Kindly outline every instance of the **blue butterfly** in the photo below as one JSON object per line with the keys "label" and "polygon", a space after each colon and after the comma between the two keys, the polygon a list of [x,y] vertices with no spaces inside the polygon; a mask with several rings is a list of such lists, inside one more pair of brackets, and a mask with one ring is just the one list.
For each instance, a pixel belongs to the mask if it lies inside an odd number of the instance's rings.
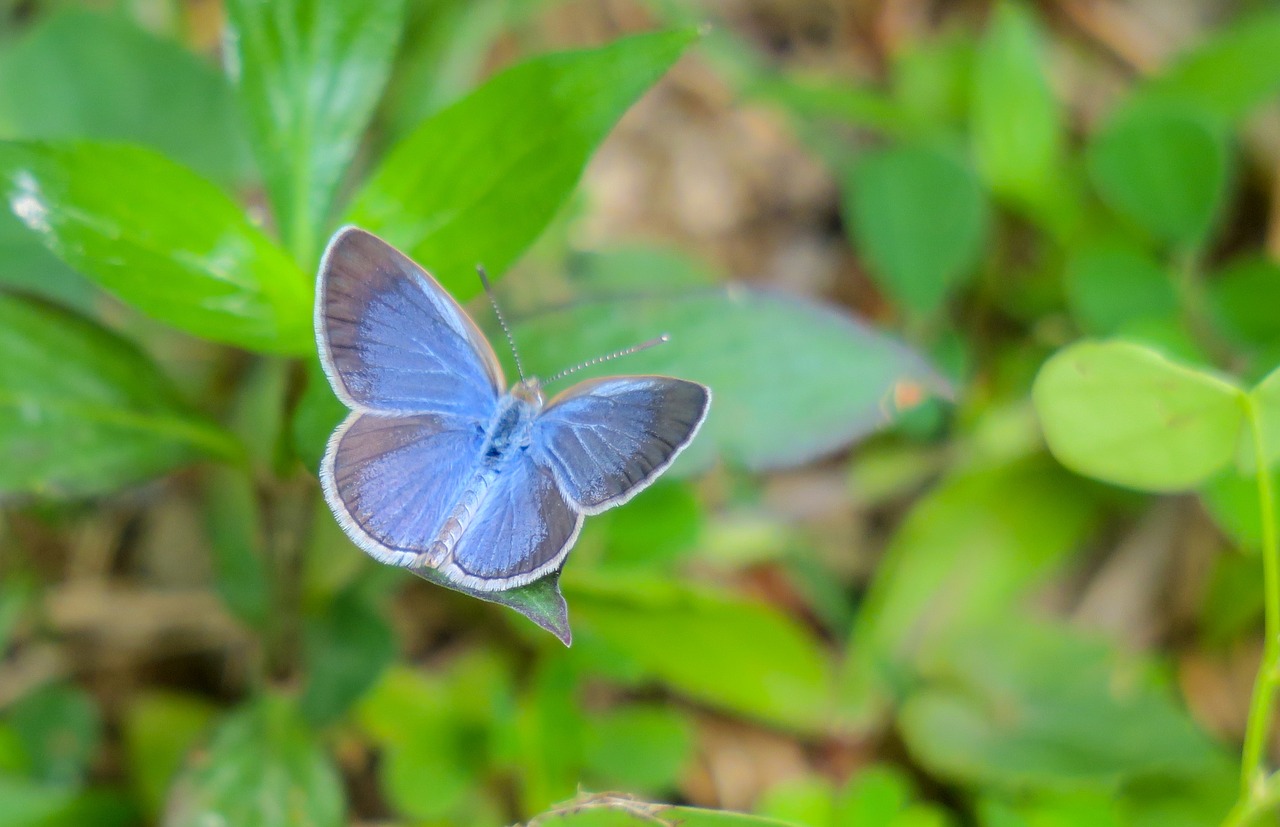
{"label": "blue butterfly", "polygon": [[546,402],[539,379],[523,377],[508,391],[493,349],[466,313],[427,272],[380,238],[349,226],[334,234],[319,268],[315,322],[320,360],[336,395],[352,411],[330,437],[320,471],[326,501],[349,537],[380,562],[407,567],[431,567],[452,583],[477,591],[500,591],[530,583],[557,570],[577,538],[585,517],[629,501],[665,470],[693,438],[707,415],[711,394],[703,384],[660,376],[621,376],[584,381]]}

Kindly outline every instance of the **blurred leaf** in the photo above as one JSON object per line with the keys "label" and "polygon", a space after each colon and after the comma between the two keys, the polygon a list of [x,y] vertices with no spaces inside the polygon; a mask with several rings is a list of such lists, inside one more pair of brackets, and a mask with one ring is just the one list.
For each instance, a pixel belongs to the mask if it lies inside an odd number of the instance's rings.
{"label": "blurred leaf", "polygon": [[881,765],[863,768],[850,780],[838,799],[832,823],[833,827],[858,827],[858,825],[875,824],[897,827],[900,815],[915,796],[911,783],[900,771],[888,766]]}
{"label": "blurred leaf", "polygon": [[819,642],[788,617],[768,605],[713,591],[681,587],[666,579],[650,579],[635,575],[610,579],[577,575],[566,582],[580,636],[609,657],[632,664],[639,673],[699,702],[789,729],[815,733],[829,725],[832,682],[829,667]]}
{"label": "blurred leaf", "polygon": [[1209,646],[1228,646],[1253,631],[1263,618],[1265,597],[1263,580],[1259,576],[1260,561],[1255,549],[1255,554],[1216,554],[1202,590],[1201,609],[1198,632]]}
{"label": "blurred leaf", "polygon": [[1222,330],[1240,345],[1258,347],[1268,346],[1280,339],[1280,323],[1272,309],[1280,304],[1280,265],[1266,259],[1250,257],[1233,261],[1221,270],[1208,284],[1209,302]]}
{"label": "blurred leaf", "polygon": [[1119,806],[1113,795],[1089,790],[1036,797],[1031,800],[1014,802],[992,797],[981,800],[978,807],[982,827],[1072,827],[1085,824],[1095,827],[1128,827],[1128,822],[1121,817]]}
{"label": "blurred leaf", "polygon": [[10,460],[0,465],[0,492],[68,496],[93,495],[148,478],[204,454],[227,458],[237,456],[238,448],[226,433],[195,415],[180,401],[168,380],[130,343],[89,321],[41,303],[0,294],[0,421],[0,453]]}
{"label": "blurred leaf", "polygon": [[1090,175],[1101,196],[1112,208],[1166,242],[1188,247],[1204,244],[1225,203],[1229,176],[1228,146],[1220,128],[1197,110],[1176,106],[1156,105],[1124,109],[1111,117],[1089,144],[1087,158]]}
{"label": "blurred leaf", "polygon": [[1213,770],[1224,760],[1221,752],[1172,700],[1147,663],[1121,657],[1105,645],[1060,628],[1005,622],[935,651],[924,664],[923,687],[912,693],[900,714],[899,725],[910,752],[931,771],[949,780],[1008,789],[1071,789],[1089,785],[1101,791],[1129,778],[1160,775],[1193,778]]}
{"label": "blurred leaf", "polygon": [[[1221,530],[1245,551],[1254,552],[1260,549],[1262,544],[1261,514],[1256,476],[1251,472],[1246,474],[1235,468],[1228,468],[1206,482],[1199,489],[1199,497],[1206,510]],[[1280,475],[1273,472],[1273,497],[1280,508]],[[1256,567],[1256,559],[1250,564]]]}
{"label": "blurred leaf", "polygon": [[905,309],[921,315],[937,311],[952,290],[970,276],[978,264],[987,230],[987,204],[975,175],[951,154],[922,146],[904,145],[865,153],[843,180],[843,200],[852,242],[869,264],[879,284]]}
{"label": "blurred leaf", "polygon": [[569,261],[569,277],[580,294],[594,298],[621,297],[687,290],[694,287],[711,286],[716,282],[715,272],[711,266],[681,251],[652,247],[623,247],[594,252],[579,253]]}
{"label": "blurred leaf", "polygon": [[8,717],[31,762],[33,774],[37,780],[58,785],[74,786],[85,778],[102,738],[102,720],[94,699],[81,689],[62,684],[49,684],[23,697],[10,708]]}
{"label": "blurred leaf", "polygon": [[1199,485],[1224,468],[1233,459],[1243,424],[1242,390],[1226,379],[1176,363],[1150,349],[1124,341],[1097,342],[1085,341],[1064,348],[1047,361],[1035,381],[1033,396],[1049,448],[1060,462],[1076,472],[1112,483],[1148,491],[1178,491]]}
{"label": "blurred leaf", "polygon": [[295,409],[292,424],[293,449],[311,474],[317,475],[329,436],[349,411],[334,394],[317,356],[313,355],[306,360],[306,385]]}
{"label": "blurred leaf", "polygon": [[605,47],[540,56],[503,72],[466,97],[430,118],[394,148],[357,197],[348,219],[386,238],[428,268],[456,298],[465,299],[480,291],[473,267],[481,261],[494,276],[504,271],[535,239],[572,192],[590,155],[625,110],[666,71],[696,36],[694,29],[626,37]]}
{"label": "blurred leaf", "polygon": [[514,712],[508,668],[490,654],[474,653],[428,675],[398,665],[384,672],[376,687],[362,699],[357,709],[358,719],[380,744],[384,754],[378,770],[384,793],[397,811],[414,819],[443,820],[449,823],[470,823],[460,813],[468,808],[477,783],[494,760],[495,725],[510,719]]}
{"label": "blurred leaf", "polygon": [[376,0],[354,4],[342,0],[230,0],[226,4],[230,69],[237,79],[254,140],[254,147],[285,243],[305,268],[314,264],[335,193],[348,168],[389,75],[403,24],[404,0]]}
{"label": "blurred leaf", "polygon": [[[675,466],[687,472],[707,466],[715,455],[755,470],[801,464],[831,452],[884,425],[890,415],[894,393],[903,388],[924,394],[941,390],[943,383],[919,355],[835,308],[780,294],[736,286],[721,290],[703,290],[680,295],[589,301],[539,316],[517,326],[516,336],[527,366],[547,373],[668,332],[671,342],[626,358],[625,373],[672,375],[708,384],[714,395],[707,423]],[[614,373],[618,368],[610,364],[575,373],[577,379]],[[785,392],[767,393],[761,385],[785,376]]]}
{"label": "blurred leaf", "polygon": [[214,587],[230,611],[255,630],[264,632],[272,609],[272,589],[267,568],[263,519],[255,487],[243,468],[219,468],[212,471],[205,486],[204,506],[205,524],[211,546]]}
{"label": "blurred leaf", "polygon": [[573,662],[583,649],[580,645],[572,651],[564,650],[547,653],[539,658],[521,696],[510,764],[515,774],[521,812],[539,812],[577,792],[584,759],[587,719],[582,713],[579,678]]}
{"label": "blurred leaf", "polygon": [[1024,203],[1042,204],[1054,200],[1065,135],[1063,117],[1048,80],[1042,44],[1033,13],[1023,4],[1006,0],[998,5],[976,54],[973,97],[972,136],[977,166],[990,188],[996,193]]}
{"label": "blurred leaf", "polygon": [[193,696],[164,692],[153,692],[133,699],[127,709],[124,724],[124,740],[129,776],[139,802],[153,821],[160,815],[171,783],[182,767],[189,752],[207,730],[215,714],[215,708],[205,700]]}
{"label": "blurred leaf", "polygon": [[969,33],[958,29],[940,32],[936,37],[906,40],[892,56],[891,81],[896,105],[903,111],[903,119],[912,122],[913,132],[926,135],[947,135],[959,127],[970,110],[976,59],[976,42]]}
{"label": "blurred leaf", "polygon": [[953,476],[919,500],[897,532],[862,603],[849,646],[841,695],[842,706],[860,727],[874,724],[884,711],[883,707],[905,692],[919,658],[964,630],[995,621],[1013,611],[1085,540],[1095,518],[1095,497],[1077,482],[1039,458]]}
{"label": "blurred leaf", "polygon": [[307,670],[307,679],[299,703],[300,709],[306,719],[314,725],[321,726],[334,722],[377,682],[382,672],[395,658],[398,648],[394,632],[386,620],[356,590],[347,590],[316,612],[310,613],[304,620],[304,658]]}
{"label": "blurred leaf", "polygon": [[783,822],[740,813],[643,802],[629,797],[612,794],[599,794],[568,802],[531,820],[527,827],[635,827],[754,827],[801,827]]}
{"label": "blurred leaf", "polygon": [[289,702],[280,697],[264,696],[227,717],[218,728],[208,747],[197,755],[172,788],[163,824],[167,827],[203,827],[208,824],[253,825],[260,827],[338,827],[346,822],[342,778]]}
{"label": "blurred leaf", "polygon": [[22,79],[0,85],[0,139],[49,139],[88,138],[145,144],[219,182],[230,183],[242,179],[250,161],[230,86],[220,72],[177,43],[155,37],[119,15],[106,15],[68,7],[40,20],[17,41],[0,48],[0,77]]}
{"label": "blurred leaf", "polygon": [[1078,324],[1088,333],[1096,335],[1113,335],[1137,319],[1162,319],[1175,317],[1179,310],[1179,303],[1170,273],[1139,249],[1125,244],[1101,243],[1074,249],[1069,254],[1064,277],[1069,307]]}
{"label": "blurred leaf", "polygon": [[622,789],[648,793],[661,793],[676,790],[683,769],[691,759],[694,745],[694,733],[690,722],[679,711],[668,706],[633,704],[612,709],[605,713],[588,717],[586,729],[585,768],[600,789]]}
{"label": "blurred leaf", "polygon": [[142,147],[84,142],[32,143],[0,142],[0,185],[11,209],[55,254],[137,309],[188,333],[254,350],[297,354],[314,350],[309,281],[224,193],[186,169]]}
{"label": "blurred leaf", "polygon": [[1192,105],[1223,119],[1235,120],[1245,116],[1258,106],[1272,100],[1280,86],[1280,68],[1274,58],[1280,50],[1280,14],[1272,9],[1249,15],[1244,15],[1173,61],[1170,67],[1138,89],[1134,96],[1139,100],[1169,100]]}
{"label": "blurred leaf", "polygon": [[129,827],[138,823],[138,815],[128,801],[114,791],[94,790],[77,793],[72,788],[38,783],[28,779],[14,778],[0,774],[0,800],[4,806],[0,808],[0,827],[83,827],[88,824],[97,827]]}
{"label": "blurred leaf", "polygon": [[702,518],[698,500],[692,486],[679,480],[659,480],[622,508],[613,509],[588,523],[588,531],[598,531],[606,547],[602,564],[621,567],[653,567],[668,563],[690,549],[698,539]]}
{"label": "blurred leaf", "polygon": [[[835,791],[830,782],[820,777],[804,776],[783,781],[767,789],[757,800],[755,811],[758,815],[812,827],[837,827],[834,820],[835,802]],[[886,822],[868,822],[874,824],[881,824]]]}

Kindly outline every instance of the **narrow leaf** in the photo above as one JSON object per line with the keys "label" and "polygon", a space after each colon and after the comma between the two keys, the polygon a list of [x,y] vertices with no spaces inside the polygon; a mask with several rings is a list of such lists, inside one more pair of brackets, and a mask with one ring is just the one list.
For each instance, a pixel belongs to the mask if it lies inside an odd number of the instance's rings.
{"label": "narrow leaf", "polygon": [[573,190],[591,154],[625,110],[663,74],[697,36],[692,29],[627,37],[605,47],[540,56],[503,72],[466,97],[433,116],[395,147],[357,198],[349,214],[350,221],[378,233],[425,266],[460,300],[479,291],[474,268],[479,261],[492,273],[503,272],[539,234]]}
{"label": "narrow leaf", "polygon": [[156,367],[130,343],[86,319],[44,304],[0,294],[0,431],[0,454],[9,460],[0,464],[0,492],[69,496],[99,494],[150,477],[203,455],[234,458],[240,450],[229,435],[190,411]]}
{"label": "narrow leaf", "polygon": [[346,172],[389,75],[403,23],[404,0],[375,0],[355,4],[341,0],[231,0],[227,5],[230,56],[254,139],[254,146],[284,239],[304,267],[311,265],[336,190]]}
{"label": "narrow leaf", "polygon": [[14,214],[58,256],[140,311],[194,335],[259,351],[299,354],[313,349],[309,279],[214,185],[151,150],[133,146],[87,142],[0,142],[0,193]]}

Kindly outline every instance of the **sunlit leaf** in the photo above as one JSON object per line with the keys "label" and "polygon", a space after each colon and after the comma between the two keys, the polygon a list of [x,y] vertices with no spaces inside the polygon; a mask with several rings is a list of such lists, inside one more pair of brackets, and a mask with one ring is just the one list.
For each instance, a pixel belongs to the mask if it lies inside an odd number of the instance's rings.
{"label": "sunlit leaf", "polygon": [[1224,468],[1234,457],[1243,422],[1242,392],[1236,385],[1213,374],[1183,366],[1150,349],[1123,341],[1096,342],[1084,341],[1060,351],[1045,364],[1036,379],[1032,394],[1049,448],[1060,462],[1074,471],[1112,483],[1150,491],[1180,491],[1200,484]]}
{"label": "sunlit leaf", "polygon": [[229,0],[227,6],[229,56],[252,131],[254,145],[283,237],[301,264],[308,267],[318,255],[321,234],[336,190],[344,177],[391,70],[403,21],[404,0],[376,0],[354,3],[337,0]]}
{"label": "sunlit leaf", "polygon": [[0,142],[0,193],[14,214],[56,255],[137,309],[172,326],[205,338],[266,352],[305,353],[314,348],[310,281],[273,242],[249,222],[242,210],[214,185],[153,151],[134,146],[85,142]]}
{"label": "sunlit leaf", "polygon": [[358,196],[348,216],[352,222],[379,234],[426,267],[458,298],[467,298],[480,290],[474,269],[478,261],[496,275],[506,269],[537,237],[572,192],[589,157],[623,112],[668,69],[697,35],[693,29],[631,36],[603,47],[537,57],[499,74],[473,93],[429,118],[393,149]]}
{"label": "sunlit leaf", "polygon": [[235,457],[239,449],[227,434],[191,411],[177,396],[170,383],[136,347],[92,322],[45,304],[0,294],[0,431],[0,452],[10,460],[0,464],[0,492],[68,496],[102,493],[144,479],[201,456]]}

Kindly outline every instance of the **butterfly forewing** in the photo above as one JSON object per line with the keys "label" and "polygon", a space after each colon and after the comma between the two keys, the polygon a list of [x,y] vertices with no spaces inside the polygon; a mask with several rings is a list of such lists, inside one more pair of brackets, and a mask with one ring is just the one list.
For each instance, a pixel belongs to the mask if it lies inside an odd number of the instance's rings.
{"label": "butterfly forewing", "polygon": [[419,266],[376,236],[355,228],[345,228],[332,240],[321,265],[317,301],[317,338],[322,361],[338,395],[350,408],[392,414],[415,413],[452,414],[473,421],[488,422],[505,387],[500,366],[488,342],[456,302]]}
{"label": "butterfly forewing", "polygon": [[706,416],[710,400],[710,390],[697,383],[661,376],[626,376],[591,380],[577,385],[555,398],[535,423],[532,450],[538,460],[551,468],[566,495],[586,514],[596,513],[626,501],[652,482],[688,444]]}

